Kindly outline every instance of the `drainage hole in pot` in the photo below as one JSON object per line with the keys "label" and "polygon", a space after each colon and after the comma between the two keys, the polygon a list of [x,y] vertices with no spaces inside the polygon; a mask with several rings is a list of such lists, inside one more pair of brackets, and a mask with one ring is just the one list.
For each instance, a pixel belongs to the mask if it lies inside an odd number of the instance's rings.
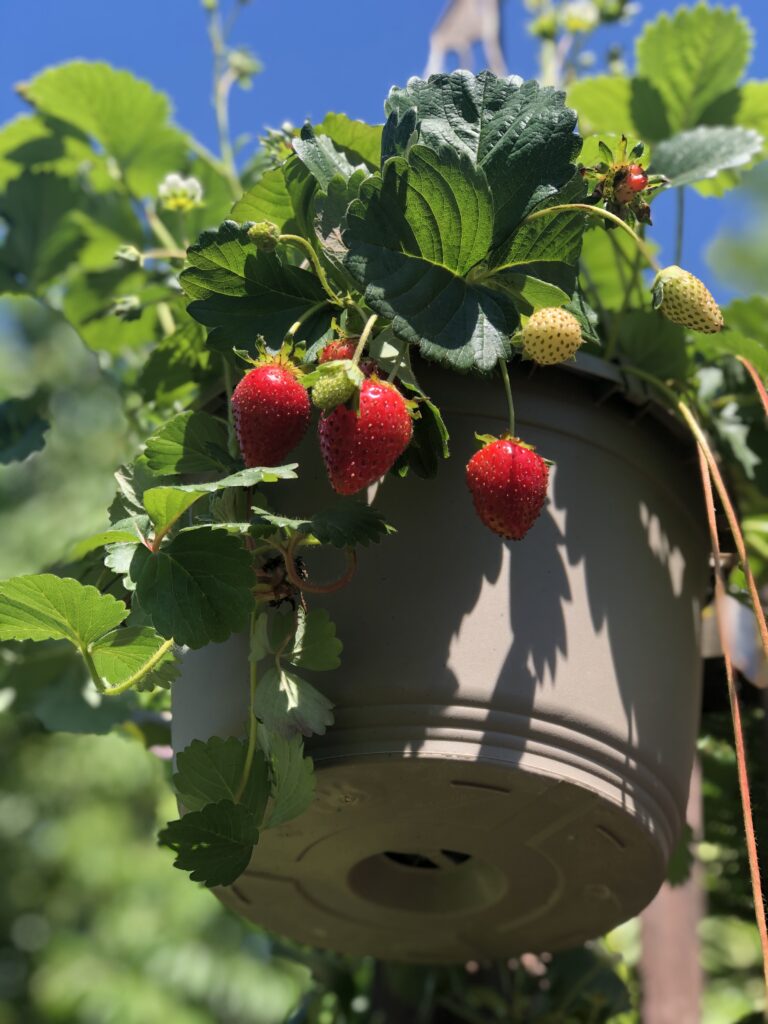
{"label": "drainage hole in pot", "polygon": [[[409,867],[420,869],[430,869],[435,870],[445,866],[435,862],[430,856],[413,853],[405,853],[394,851],[385,851],[384,856],[396,863]],[[470,855],[461,852],[449,850],[440,850],[441,856],[456,865],[462,864],[470,859]]]}

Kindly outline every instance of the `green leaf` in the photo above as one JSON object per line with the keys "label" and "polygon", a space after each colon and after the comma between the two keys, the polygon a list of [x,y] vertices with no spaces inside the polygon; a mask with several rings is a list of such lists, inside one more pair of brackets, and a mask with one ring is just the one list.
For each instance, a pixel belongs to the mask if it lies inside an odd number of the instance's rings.
{"label": "green leaf", "polygon": [[[155,340],[159,333],[156,304],[169,298],[168,290],[165,285],[148,286],[145,272],[118,268],[105,273],[77,275],[68,286],[63,305],[64,314],[90,348],[118,354],[126,350],[144,346]],[[131,295],[137,296],[141,302],[140,314],[132,319],[121,319],[113,313],[115,301]]]}
{"label": "green leaf", "polygon": [[179,518],[198,500],[205,495],[206,491],[176,488],[170,487],[155,487],[145,491],[143,499],[146,510],[155,528],[155,537],[165,535]]}
{"label": "green leaf", "polygon": [[285,669],[271,667],[259,679],[255,695],[254,712],[267,730],[289,739],[297,733],[306,736],[325,733],[327,727],[333,723],[332,703],[313,686],[296,674]]}
{"label": "green leaf", "polygon": [[738,84],[749,60],[752,44],[750,27],[737,8],[711,7],[701,3],[691,8],[681,7],[673,16],[663,13],[653,22],[646,26],[636,45],[637,77],[650,83],[663,99],[668,121],[670,134],[697,126],[702,115],[713,102]]}
{"label": "green leaf", "polygon": [[[94,643],[91,653],[100,676],[111,686],[118,686],[143,669],[157,654],[165,642],[151,627],[128,626],[116,629],[101,637]],[[138,682],[137,689],[150,690],[159,685],[167,689],[179,673],[179,664],[172,650],[168,649],[161,657],[151,670]]]}
{"label": "green leaf", "polygon": [[[493,255],[493,265],[495,270],[541,262],[556,262],[574,265],[578,262],[588,214],[580,211],[560,211],[523,224],[517,229],[502,249]],[[580,174],[576,174],[562,189],[536,204],[531,213],[562,204],[584,203],[587,192],[587,184]]]}
{"label": "green leaf", "polygon": [[263,483],[272,483],[281,480],[296,479],[297,462],[284,465],[271,467],[253,467],[242,470],[216,481],[198,483],[186,485],[173,485],[172,489],[180,492],[215,493],[223,489],[239,487],[248,488]]}
{"label": "green leaf", "polygon": [[287,739],[277,734],[269,734],[268,745],[268,755],[272,778],[272,810],[265,827],[272,828],[298,817],[311,805],[314,796],[315,784],[314,767],[311,758],[304,756],[304,747],[302,737],[296,736]]}
{"label": "green leaf", "polygon": [[487,370],[509,354],[509,338],[518,323],[514,305],[505,296],[462,277],[485,257],[491,242],[493,205],[483,172],[474,166],[468,155],[446,150],[441,153],[420,146],[411,148],[408,162],[396,157],[386,163],[383,177],[373,176],[362,183],[360,197],[350,205],[344,241],[350,249],[344,266],[365,290],[366,301],[374,310],[392,320],[392,327],[401,338],[419,346],[426,357],[464,371],[473,366]]}
{"label": "green leaf", "polygon": [[232,206],[231,218],[239,223],[268,221],[274,223],[283,231],[294,216],[293,205],[286,184],[282,167],[276,167],[266,171],[256,183]]}
{"label": "green leaf", "polygon": [[66,639],[79,648],[86,647],[122,623],[128,613],[125,604],[108,595],[102,595],[94,586],[86,586],[73,579],[62,578],[49,574],[20,576],[0,583],[0,640],[29,640]]}
{"label": "green leaf", "polygon": [[116,523],[112,529],[93,534],[75,543],[69,550],[66,557],[68,561],[75,562],[79,561],[92,551],[107,545],[118,545],[133,546],[142,541],[139,533],[140,523],[134,519],[129,519]]}
{"label": "green leaf", "polygon": [[346,181],[340,176],[333,178],[329,184],[327,192],[318,192],[315,199],[315,217],[314,224],[316,233],[323,245],[323,253],[335,266],[342,267],[347,248],[343,241],[342,233],[346,226],[346,214],[351,202],[358,197],[361,185],[367,176],[365,171],[357,171]]}
{"label": "green leaf", "polygon": [[211,529],[199,529],[180,533],[154,555],[144,547],[136,548],[131,564],[131,574],[135,580],[138,599],[160,634],[174,639],[176,643],[197,649],[211,642],[223,642],[233,633],[245,629],[253,602],[252,588],[254,581],[251,557],[238,538],[223,531]]}
{"label": "green leaf", "polygon": [[[623,132],[628,135],[635,133],[631,112],[632,84],[630,79],[622,75],[601,75],[576,80],[568,86],[568,102],[578,113],[579,128],[583,134],[610,134]],[[587,155],[585,163],[591,162]]]}
{"label": "green leaf", "polygon": [[580,139],[574,133],[576,114],[564,106],[564,95],[550,87],[542,88],[537,82],[497,77],[487,70],[476,77],[463,70],[449,74],[432,75],[428,81],[412,78],[405,89],[393,89],[384,107],[391,116],[402,116],[408,109],[415,109],[418,128],[418,144],[440,152],[445,149],[464,155],[484,171],[493,198],[494,212],[494,246],[502,245],[535,200],[542,194],[561,187],[572,176],[575,169],[572,163],[580,148]]}
{"label": "green leaf", "polygon": [[569,294],[558,286],[529,275],[511,272],[505,269],[488,280],[493,286],[501,289],[514,298],[517,307],[521,313],[529,314],[543,308],[563,306],[569,300]]}
{"label": "green leaf", "polygon": [[208,804],[226,800],[239,803],[250,811],[260,824],[263,818],[270,791],[266,759],[259,750],[255,753],[251,770],[241,800],[236,800],[247,757],[247,743],[231,736],[226,739],[214,736],[205,741],[195,740],[176,756],[176,772],[172,779],[180,799],[187,811],[200,811]]}
{"label": "green leaf", "polygon": [[228,437],[226,422],[202,412],[184,412],[168,420],[147,440],[145,453],[149,470],[160,476],[170,476],[179,474],[216,472],[233,468],[234,461],[227,451]]}
{"label": "green leaf", "polygon": [[246,234],[248,229],[226,220],[216,231],[203,232],[197,244],[188,249],[189,268],[180,275],[182,286],[192,301],[188,307],[190,315],[213,330],[209,341],[215,348],[246,347],[255,352],[259,334],[273,347],[279,347],[289,327],[314,306],[319,306],[318,314],[306,322],[303,337],[312,341],[317,332],[322,333],[330,323],[331,308],[327,303],[327,297],[317,278],[310,272],[283,262],[278,254],[260,252]]}
{"label": "green leaf", "polygon": [[364,163],[374,170],[380,168],[381,158],[382,125],[371,125],[359,120],[354,120],[341,113],[328,113],[316,127],[316,131],[331,138],[336,147],[344,153],[351,164],[356,165]]}
{"label": "green leaf", "polygon": [[768,344],[757,340],[735,330],[727,329],[716,335],[692,334],[692,343],[696,351],[702,355],[707,362],[718,362],[725,358],[734,358],[741,356],[750,361],[763,379],[768,379]]}
{"label": "green leaf", "polygon": [[132,192],[139,196],[153,196],[166,173],[180,169],[185,161],[187,149],[185,136],[169,126],[170,106],[166,97],[128,72],[115,69],[104,63],[76,61],[47,69],[22,88],[22,95],[40,112],[73,125],[92,138],[117,162]]}
{"label": "green leaf", "polygon": [[165,337],[155,346],[141,369],[136,385],[144,400],[160,408],[189,406],[198,398],[201,384],[209,370],[211,360],[210,354],[205,347],[206,333],[202,326],[188,318],[173,334]]}
{"label": "green leaf", "polygon": [[395,469],[400,472],[406,468],[411,469],[421,478],[430,479],[437,475],[440,461],[449,457],[449,434],[439,409],[415,384],[406,384],[420,395],[419,414],[413,425],[413,434],[411,442],[396,464]]}
{"label": "green leaf", "polygon": [[41,396],[34,395],[29,398],[19,399],[10,399],[0,403],[0,464],[5,465],[23,460],[33,453],[42,449],[45,443],[45,436],[50,426],[49,422],[41,414]]}
{"label": "green leaf", "polygon": [[[632,239],[622,231],[609,231],[599,226],[585,232],[583,244],[582,263],[592,287],[587,289],[587,294],[592,294],[592,289],[599,296],[601,305],[608,310],[619,310],[623,308],[627,299],[627,287],[634,273],[636,263],[641,269],[644,264]],[[653,252],[657,247],[652,243],[646,242]],[[643,284],[642,289],[644,298],[648,293]]]}
{"label": "green leaf", "polygon": [[330,183],[336,176],[340,176],[345,180],[349,179],[358,168],[353,166],[342,152],[336,148],[329,137],[316,134],[310,125],[304,125],[299,138],[293,140],[293,150],[323,191],[327,190]]}
{"label": "green leaf", "polygon": [[763,138],[755,131],[735,126],[700,126],[689,131],[683,132],[655,145],[652,172],[666,175],[675,187],[714,177],[720,171],[748,164],[763,147]]}
{"label": "green leaf", "polygon": [[299,615],[292,648],[285,656],[285,660],[297,667],[313,671],[331,670],[339,667],[342,643],[336,636],[336,628],[327,611],[319,608]]}
{"label": "green leaf", "polygon": [[14,290],[37,292],[62,272],[74,259],[82,243],[82,234],[69,215],[78,204],[78,194],[74,183],[50,173],[35,173],[27,172],[9,183],[0,200],[0,217],[8,223],[8,231],[0,250],[0,271],[5,271],[14,283]]}
{"label": "green leaf", "polygon": [[187,813],[182,819],[170,822],[159,834],[159,844],[168,846],[176,852],[175,866],[190,873],[191,879],[209,887],[231,885],[247,867],[259,837],[259,823],[257,817],[247,808],[228,799],[205,805],[201,810]]}
{"label": "green leaf", "polygon": [[631,365],[644,370],[663,380],[687,381],[690,372],[684,329],[654,312],[631,311],[619,315],[618,332],[618,349],[622,357]]}
{"label": "green leaf", "polygon": [[360,544],[366,547],[370,542],[378,543],[384,535],[395,531],[387,523],[379,510],[356,499],[351,498],[341,500],[327,509],[315,514],[311,519],[295,519],[269,513],[260,508],[254,508],[255,523],[264,525],[266,533],[281,529],[296,531],[313,536],[322,544],[328,544],[339,548]]}

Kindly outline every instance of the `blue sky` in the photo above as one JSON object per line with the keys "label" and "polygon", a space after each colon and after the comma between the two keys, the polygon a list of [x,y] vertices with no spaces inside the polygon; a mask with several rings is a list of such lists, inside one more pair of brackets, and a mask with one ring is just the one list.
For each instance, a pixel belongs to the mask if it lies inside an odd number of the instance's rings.
{"label": "blue sky", "polygon": [[[255,0],[244,6],[232,41],[248,45],[266,65],[250,92],[238,92],[233,99],[232,120],[234,134],[255,133],[288,119],[299,124],[306,118],[319,121],[329,109],[373,121],[381,120],[383,101],[390,84],[401,84],[424,69],[430,30],[444,6],[444,0]],[[178,122],[212,148],[217,142],[210,100],[210,56],[200,0],[66,0],[25,0],[24,4],[0,0],[0,122],[25,109],[12,87],[44,67],[75,57],[106,60],[146,78],[172,97]],[[722,223],[744,215],[738,200],[719,202],[692,199],[689,208],[686,265],[701,275],[708,276],[703,251]],[[523,0],[505,0],[504,44],[510,70],[530,78],[537,72],[536,42],[526,33]],[[742,0],[738,5],[758,32],[750,77],[768,77],[768,0]],[[678,5],[672,0],[643,0],[641,13],[629,28],[608,27],[599,33],[591,46],[601,57],[609,41],[622,41],[631,57],[631,41],[641,21]],[[666,246],[672,219],[672,205],[662,196],[657,207],[655,236]],[[727,297],[727,289],[714,287],[720,299]]]}

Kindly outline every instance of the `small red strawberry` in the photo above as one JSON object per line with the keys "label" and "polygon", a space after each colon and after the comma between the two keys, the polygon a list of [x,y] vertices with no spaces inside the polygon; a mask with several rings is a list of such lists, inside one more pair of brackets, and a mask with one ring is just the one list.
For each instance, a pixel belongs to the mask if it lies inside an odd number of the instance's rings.
{"label": "small red strawberry", "polygon": [[299,442],[308,428],[310,413],[310,400],[307,392],[297,378],[295,370],[286,361],[274,360],[260,364],[246,374],[234,390],[231,401],[237,436],[246,467],[278,465]]}
{"label": "small red strawberry", "polygon": [[319,358],[319,363],[324,363],[337,360],[353,358],[359,338],[343,338],[334,340],[325,346],[321,352]]}
{"label": "small red strawberry", "polygon": [[548,478],[548,463],[529,446],[518,440],[506,437],[499,439],[492,439],[470,459],[466,471],[467,484],[473,497],[476,512],[483,523],[503,538],[517,540],[522,539],[537,519],[546,501]]}
{"label": "small red strawberry", "polygon": [[374,378],[365,380],[360,389],[359,413],[341,404],[319,421],[319,434],[321,450],[331,484],[337,493],[345,495],[354,494],[374,482],[387,472],[410,442],[412,434],[412,422],[407,402],[394,386]]}
{"label": "small red strawberry", "polygon": [[641,165],[634,163],[622,168],[616,173],[614,180],[614,197],[617,202],[623,204],[631,202],[637,194],[643,191],[648,186],[649,176]]}

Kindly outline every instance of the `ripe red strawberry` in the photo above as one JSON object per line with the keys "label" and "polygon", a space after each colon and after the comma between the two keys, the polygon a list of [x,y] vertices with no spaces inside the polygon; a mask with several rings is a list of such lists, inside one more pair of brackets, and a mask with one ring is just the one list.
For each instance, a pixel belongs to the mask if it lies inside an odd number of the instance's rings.
{"label": "ripe red strawberry", "polygon": [[272,361],[257,366],[245,375],[234,390],[231,401],[237,436],[246,467],[278,465],[299,442],[308,428],[310,413],[310,401],[306,390],[297,379],[295,371],[284,362]]}
{"label": "ripe red strawberry", "polygon": [[371,484],[388,471],[411,440],[412,424],[407,402],[395,387],[376,379],[365,379],[360,390],[359,413],[341,404],[319,421],[319,433],[321,450],[331,484],[337,493],[345,495],[354,494]]}
{"label": "ripe red strawberry", "polygon": [[472,494],[476,511],[483,523],[503,538],[517,540],[522,539],[535,522],[545,503],[548,483],[548,463],[530,447],[517,440],[503,438],[492,440],[471,458],[466,469],[467,483]]}
{"label": "ripe red strawberry", "polygon": [[335,360],[346,359],[352,359],[354,355],[359,338],[345,338],[332,341],[324,347],[319,356],[319,362],[324,363]]}

